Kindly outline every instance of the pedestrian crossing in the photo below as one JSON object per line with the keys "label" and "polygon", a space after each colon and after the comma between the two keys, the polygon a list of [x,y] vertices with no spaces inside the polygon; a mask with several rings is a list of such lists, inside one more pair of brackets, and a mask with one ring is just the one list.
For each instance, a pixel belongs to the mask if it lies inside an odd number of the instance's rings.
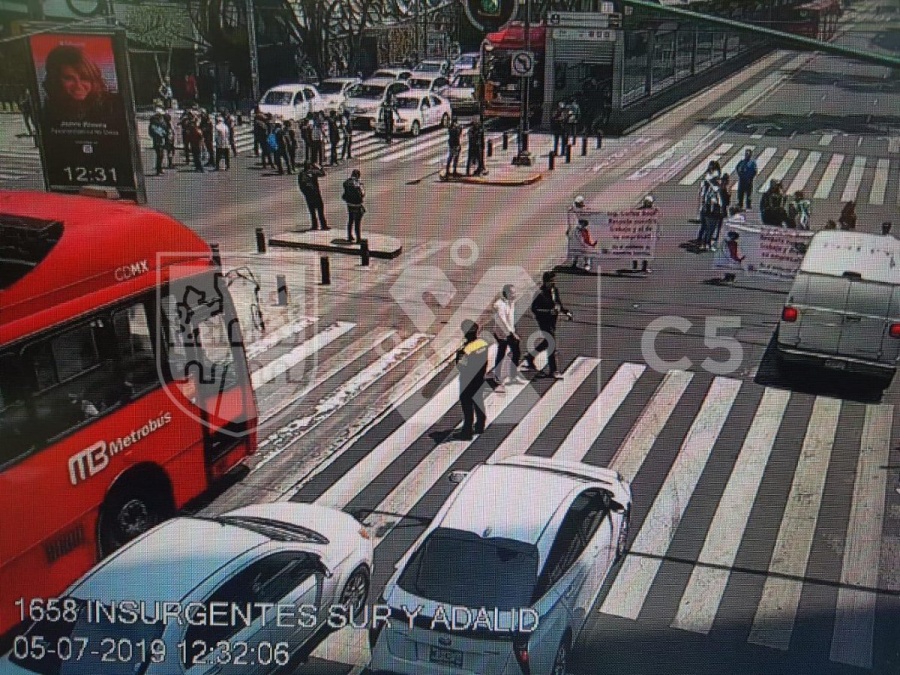
{"label": "pedestrian crossing", "polygon": [[[825,622],[830,651],[809,656],[872,670],[881,541],[894,410],[892,405],[859,403],[765,387],[734,378],[674,369],[662,375],[639,363],[612,364],[581,355],[572,361],[561,380],[538,379],[508,386],[505,394],[491,393],[486,398],[488,426],[475,440],[456,439],[445,434],[459,427],[458,380],[451,369],[420,383],[407,397],[420,396],[421,406],[410,412],[401,400],[394,408],[405,412],[372,444],[365,433],[345,448],[359,457],[349,466],[336,461],[302,480],[284,498],[356,510],[373,484],[387,487],[361,509],[376,545],[389,540],[404,517],[431,495],[447,490],[440,483],[450,470],[526,453],[611,466],[638,487],[649,480],[641,476],[665,475],[661,485],[648,494],[635,489],[631,552],[609,581],[595,608],[596,617],[620,617],[637,622],[665,620],[672,629],[715,636],[717,619],[722,619],[723,597],[740,589],[747,569],[735,572],[742,544],[763,539],[772,547],[768,562],[752,571],[763,584],[742,640],[777,651],[803,650],[806,642],[792,643],[797,623],[803,619],[800,600],[806,588],[821,582],[811,571],[820,516],[829,507],[847,514],[831,565],[840,564],[840,583],[832,608],[834,622]],[[338,339],[314,341],[323,350],[341,340],[365,342],[349,380],[334,379],[333,387],[304,405],[310,410],[287,424],[295,432],[311,427],[315,416],[330,416],[391,370],[402,365],[431,343],[432,336],[417,333],[401,340],[392,329],[376,329],[364,337],[348,322],[326,325],[307,317],[279,332],[290,342],[312,329],[328,336],[344,330]],[[667,557],[680,538],[699,536],[704,540],[672,616],[654,617],[660,595],[669,592]],[[760,522],[753,514],[767,481],[775,480],[765,473],[773,457],[789,454],[796,432],[802,434],[802,447],[789,470],[776,478],[790,488],[779,507],[778,523]],[[825,485],[836,459],[850,453],[856,466],[851,499],[830,494]],[[737,449],[718,488],[703,477],[713,463],[721,469],[723,446]],[[263,465],[287,446],[280,430],[260,440]],[[715,515],[700,528],[690,507],[695,500],[715,505]],[[268,364],[284,357],[269,339],[249,351],[258,357],[274,350]],[[628,430],[614,452],[603,446],[619,426]],[[838,427],[856,419],[854,439],[848,444]],[[674,428],[682,429],[674,458],[666,449]],[[325,383],[338,372],[326,360],[320,367]],[[370,345],[382,344],[389,334],[395,347],[372,353]],[[315,350],[305,346],[304,359],[314,358]],[[546,438],[564,439],[547,447]],[[684,432],[686,409],[692,417]],[[315,336],[298,341],[306,346]]]}
{"label": "pedestrian crossing", "polygon": [[[0,149],[0,181],[18,181],[33,175],[41,173],[41,163],[38,149],[32,146],[23,145],[21,150]],[[30,143],[30,139],[25,139]]]}
{"label": "pedestrian crossing", "polygon": [[[900,161],[895,158],[860,155],[850,156],[842,153],[794,148],[761,147],[753,145],[745,145],[732,154],[728,153],[736,146],[730,143],[722,143],[711,153],[681,176],[678,184],[682,186],[692,186],[699,182],[710,161],[719,161],[723,171],[733,175],[737,164],[748,149],[754,152],[759,172],[756,181],[757,191],[761,193],[767,189],[771,180],[783,181],[788,195],[801,191],[816,200],[837,199],[842,203],[853,200],[859,205],[883,206],[887,204],[900,204]],[[652,160],[644,169],[654,169]],[[642,175],[640,170],[633,175]]]}

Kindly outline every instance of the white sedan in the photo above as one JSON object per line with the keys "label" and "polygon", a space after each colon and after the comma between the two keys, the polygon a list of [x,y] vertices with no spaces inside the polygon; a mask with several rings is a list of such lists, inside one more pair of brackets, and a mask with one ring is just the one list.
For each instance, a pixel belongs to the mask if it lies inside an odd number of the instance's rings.
{"label": "white sedan", "polygon": [[0,674],[17,675],[51,672],[52,661],[71,660],[69,672],[96,675],[131,673],[205,675],[269,675],[306,656],[319,637],[346,624],[365,610],[373,567],[373,547],[365,528],[345,512],[309,504],[285,502],[244,507],[217,517],[178,517],[155,527],[106,558],[73,585],[52,605],[57,609],[38,615],[25,634],[14,638],[12,651],[0,661]]}
{"label": "white sedan", "polygon": [[353,87],[361,82],[360,78],[352,77],[337,77],[325,80],[320,83],[317,88],[322,97],[324,109],[327,113],[333,110],[339,113],[343,112],[347,97],[348,91]]}
{"label": "white sedan", "polygon": [[259,102],[259,110],[266,114],[272,114],[274,119],[299,121],[307,117],[310,113],[314,114],[324,110],[324,102],[315,86],[303,84],[290,84],[275,87],[267,91]]}
{"label": "white sedan", "polygon": [[[444,99],[433,94],[409,92],[397,95],[395,99],[395,111],[394,133],[400,134],[407,133],[417,137],[422,130],[433,127],[445,127],[449,126],[452,115],[450,104]],[[376,124],[376,132],[383,133],[385,128],[383,119],[379,118]]]}

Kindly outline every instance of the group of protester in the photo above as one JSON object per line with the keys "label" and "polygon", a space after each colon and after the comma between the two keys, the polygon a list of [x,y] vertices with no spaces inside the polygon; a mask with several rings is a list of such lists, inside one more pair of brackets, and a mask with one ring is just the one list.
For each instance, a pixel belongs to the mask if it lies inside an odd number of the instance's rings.
{"label": "group of protester", "polygon": [[[468,146],[468,153],[465,171],[466,176],[471,175],[472,166],[475,166],[474,175],[479,176],[487,174],[484,163],[485,137],[483,125],[476,118],[469,127],[467,132]],[[454,176],[459,176],[458,165],[461,153],[463,129],[455,116],[448,127],[448,153],[445,170],[445,177]]]}
{"label": "group of protester", "polygon": [[[185,164],[193,164],[195,171],[204,172],[204,166],[213,170],[229,169],[231,156],[238,154],[235,143],[235,121],[232,115],[226,112],[213,116],[207,111],[196,106],[183,111],[178,121],[184,152]],[[155,155],[155,176],[163,175],[165,168],[174,169],[176,150],[176,131],[171,112],[167,112],[162,108],[157,108],[149,120],[149,133]]]}
{"label": "group of protester", "polygon": [[[283,121],[274,119],[272,115],[256,109],[253,118],[254,155],[261,158],[261,166],[275,168],[278,174],[291,174],[300,169],[301,163],[315,163],[321,166],[325,164],[325,144],[327,139],[330,152],[330,165],[335,165],[343,160],[352,158],[353,127],[349,111],[339,115],[334,110],[327,116],[322,112],[309,115],[297,124],[289,120]],[[303,147],[303,160],[299,160],[301,142]]]}

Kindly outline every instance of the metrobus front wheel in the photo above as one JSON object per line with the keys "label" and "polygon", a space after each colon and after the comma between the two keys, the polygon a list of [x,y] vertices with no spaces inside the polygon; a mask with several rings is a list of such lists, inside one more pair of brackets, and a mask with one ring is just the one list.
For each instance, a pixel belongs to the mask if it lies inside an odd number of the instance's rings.
{"label": "metrobus front wheel", "polygon": [[169,491],[157,482],[140,480],[128,480],[114,487],[101,508],[98,520],[98,552],[101,559],[130,541],[173,515],[175,509]]}

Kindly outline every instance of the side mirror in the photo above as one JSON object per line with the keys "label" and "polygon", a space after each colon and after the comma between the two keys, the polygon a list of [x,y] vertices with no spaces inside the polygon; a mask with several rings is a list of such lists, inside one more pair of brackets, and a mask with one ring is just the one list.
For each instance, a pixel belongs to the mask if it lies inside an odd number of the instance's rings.
{"label": "side mirror", "polygon": [[460,470],[456,470],[451,472],[448,476],[448,481],[453,484],[460,484],[465,478],[469,472]]}
{"label": "side mirror", "polygon": [[319,559],[317,564],[318,570],[327,580],[333,577],[333,572]]}

